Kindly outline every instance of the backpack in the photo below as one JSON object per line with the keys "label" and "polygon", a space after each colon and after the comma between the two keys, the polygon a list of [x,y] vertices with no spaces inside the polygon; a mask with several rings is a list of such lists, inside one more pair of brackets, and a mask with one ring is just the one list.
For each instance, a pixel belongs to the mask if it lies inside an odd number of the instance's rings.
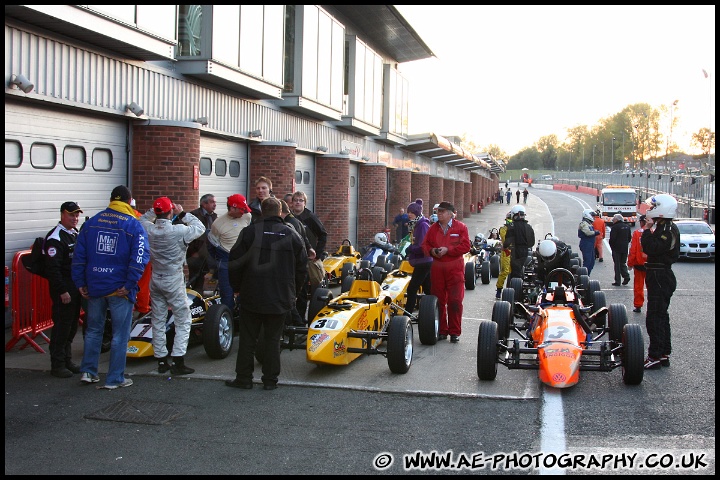
{"label": "backpack", "polygon": [[45,270],[45,260],[44,249],[45,237],[37,237],[32,246],[30,253],[21,257],[23,265],[30,273],[47,278]]}

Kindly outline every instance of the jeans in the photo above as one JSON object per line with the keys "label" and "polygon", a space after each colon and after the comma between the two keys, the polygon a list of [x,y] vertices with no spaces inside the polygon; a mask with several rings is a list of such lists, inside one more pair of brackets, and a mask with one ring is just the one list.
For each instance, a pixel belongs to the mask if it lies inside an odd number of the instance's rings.
{"label": "jeans", "polygon": [[127,345],[130,337],[132,318],[133,304],[125,297],[112,296],[92,298],[88,299],[87,326],[84,344],[84,352],[80,371],[94,375],[98,375],[98,366],[107,311],[110,310],[112,322],[112,338],[108,371],[105,385],[118,385],[125,380],[124,373],[126,362]]}
{"label": "jeans", "polygon": [[226,259],[218,259],[217,263],[218,267],[217,271],[218,275],[218,287],[221,299],[221,303],[228,306],[233,312],[235,305],[235,301],[233,289],[230,283],[229,277],[228,260]]}

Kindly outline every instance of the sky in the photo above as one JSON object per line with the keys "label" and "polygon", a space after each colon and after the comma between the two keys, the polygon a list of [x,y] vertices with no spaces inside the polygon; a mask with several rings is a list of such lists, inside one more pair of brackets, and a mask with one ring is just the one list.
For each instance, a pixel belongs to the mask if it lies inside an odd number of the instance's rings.
{"label": "sky", "polygon": [[470,6],[446,5],[417,6],[395,5],[437,57],[400,64],[398,69],[410,82],[409,134],[432,132],[444,136],[464,134],[479,146],[497,145],[510,156],[535,143],[543,136],[554,134],[563,142],[568,128],[580,125],[593,126],[634,103],[649,103],[654,109],[677,101],[672,141],[690,152],[690,135],[705,126],[715,131],[715,6]]}

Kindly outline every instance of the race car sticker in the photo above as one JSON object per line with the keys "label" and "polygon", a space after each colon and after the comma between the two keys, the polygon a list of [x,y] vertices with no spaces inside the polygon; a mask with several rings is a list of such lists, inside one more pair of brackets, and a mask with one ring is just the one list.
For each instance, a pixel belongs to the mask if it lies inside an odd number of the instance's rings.
{"label": "race car sticker", "polygon": [[368,311],[363,311],[359,319],[357,324],[359,330],[367,330],[368,325],[367,312]]}
{"label": "race car sticker", "polygon": [[338,357],[346,354],[346,347],[344,343],[344,341],[337,342],[333,341],[333,357]]}
{"label": "race car sticker", "polygon": [[310,345],[307,349],[311,352],[314,352],[326,341],[331,338],[329,334],[323,333],[318,333],[320,334],[315,334],[310,337]]}
{"label": "race car sticker", "polygon": [[320,329],[335,330],[340,328],[341,324],[337,319],[331,318],[322,318],[317,320],[312,323],[310,328],[316,329]]}

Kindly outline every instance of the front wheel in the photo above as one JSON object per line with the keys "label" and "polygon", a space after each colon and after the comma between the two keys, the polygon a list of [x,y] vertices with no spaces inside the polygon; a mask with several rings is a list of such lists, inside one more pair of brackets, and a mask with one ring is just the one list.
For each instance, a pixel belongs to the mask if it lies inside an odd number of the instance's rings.
{"label": "front wheel", "polygon": [[494,380],[497,374],[498,352],[498,330],[497,325],[493,322],[485,320],[481,320],[478,334],[477,347],[477,375],[480,380]]}
{"label": "front wheel", "polygon": [[308,325],[312,323],[312,322],[318,314],[329,302],[333,298],[333,294],[329,289],[325,288],[317,288],[313,293],[308,306]]}
{"label": "front wheel", "polygon": [[439,310],[437,297],[430,295],[421,296],[418,317],[418,321],[419,339],[423,345],[433,345],[437,343],[439,328]]}
{"label": "front wheel", "polygon": [[496,255],[491,256],[489,262],[490,260],[490,270],[492,278],[498,278],[500,274],[500,257],[498,254],[494,254]]}
{"label": "front wheel", "polygon": [[490,262],[486,260],[481,263],[480,270],[480,275],[482,284],[486,285],[490,283],[491,275],[491,271]]}
{"label": "front wheel", "polygon": [[391,372],[403,374],[408,372],[412,362],[413,350],[413,332],[411,320],[406,316],[393,316],[388,331],[387,357],[388,365]]}
{"label": "front wheel", "polygon": [[623,348],[622,355],[622,374],[623,382],[627,385],[637,385],[642,382],[644,374],[644,364],[643,360],[644,350],[644,344],[642,331],[640,326],[636,324],[629,324],[624,327],[622,337]]}
{"label": "front wheel", "polygon": [[215,359],[222,359],[228,356],[232,348],[233,342],[234,328],[233,315],[231,310],[227,305],[219,304],[213,304],[208,310],[203,321],[202,333],[204,349],[209,357]]}

